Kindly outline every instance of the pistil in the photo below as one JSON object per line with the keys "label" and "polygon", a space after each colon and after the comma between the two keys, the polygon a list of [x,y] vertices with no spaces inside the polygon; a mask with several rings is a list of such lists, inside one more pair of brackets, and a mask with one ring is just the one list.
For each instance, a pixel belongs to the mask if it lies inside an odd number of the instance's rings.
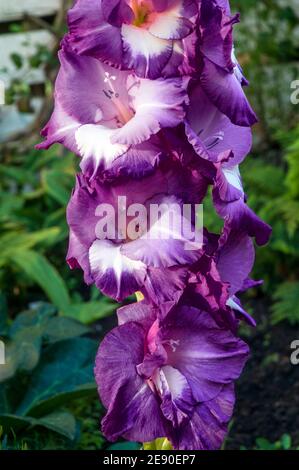
{"label": "pistil", "polygon": [[105,72],[105,76],[104,83],[108,83],[109,87],[109,88],[108,92],[104,91],[106,95],[112,102],[117,110],[118,117],[121,124],[123,125],[127,123],[133,116],[134,115],[132,111],[122,103],[121,98],[120,100],[119,95],[115,89],[113,83],[111,83],[117,79],[114,75],[111,75],[107,72]]}
{"label": "pistil", "polygon": [[131,3],[131,7],[133,11],[135,17],[132,24],[137,27],[139,27],[146,22],[148,14],[149,14],[149,9],[144,2],[143,2],[139,0],[132,0]]}

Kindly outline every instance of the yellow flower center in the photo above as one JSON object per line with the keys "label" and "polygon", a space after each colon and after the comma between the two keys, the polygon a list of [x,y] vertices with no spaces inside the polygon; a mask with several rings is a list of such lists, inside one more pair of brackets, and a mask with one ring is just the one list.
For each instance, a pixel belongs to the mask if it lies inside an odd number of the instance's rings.
{"label": "yellow flower center", "polygon": [[149,5],[141,0],[132,0],[131,3],[131,7],[134,13],[135,17],[132,24],[137,27],[139,27],[146,23],[150,10]]}

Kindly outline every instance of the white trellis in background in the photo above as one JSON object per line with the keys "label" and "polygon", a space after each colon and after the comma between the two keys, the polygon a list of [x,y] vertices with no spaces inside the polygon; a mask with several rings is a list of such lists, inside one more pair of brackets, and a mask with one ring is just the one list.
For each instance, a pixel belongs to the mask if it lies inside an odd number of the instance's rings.
{"label": "white trellis in background", "polygon": [[57,12],[60,6],[61,0],[0,0],[0,110],[0,142],[8,139],[10,135],[21,131],[27,127],[34,119],[36,114],[40,109],[42,105],[42,98],[34,98],[31,103],[34,112],[30,113],[20,113],[16,106],[3,106],[3,87],[8,87],[12,80],[22,77],[30,85],[36,85],[43,84],[45,77],[42,69],[28,69],[28,65],[19,69],[16,67],[11,59],[11,55],[16,53],[24,58],[24,62],[26,65],[26,58],[31,56],[35,53],[37,45],[45,45],[50,47],[53,41],[53,37],[50,32],[42,29],[34,28],[26,32],[10,32],[9,25],[23,19],[25,14],[31,15],[41,18],[53,15]]}

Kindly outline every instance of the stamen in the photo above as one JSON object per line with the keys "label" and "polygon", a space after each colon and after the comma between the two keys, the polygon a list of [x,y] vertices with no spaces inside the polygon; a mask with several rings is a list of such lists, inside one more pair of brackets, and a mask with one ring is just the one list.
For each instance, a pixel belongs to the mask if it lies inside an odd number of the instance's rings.
{"label": "stamen", "polygon": [[148,5],[147,5],[141,0],[142,1],[136,0],[131,0],[131,7],[133,11],[135,17],[132,23],[134,26],[139,27],[145,23],[147,19],[148,14],[150,13]]}
{"label": "stamen", "polygon": [[173,339],[169,339],[171,340],[164,340],[163,339],[162,344],[167,345],[171,346],[172,352],[175,352],[177,348],[180,344],[180,340],[179,339],[175,340]]}
{"label": "stamen", "polygon": [[172,352],[175,352],[177,348],[180,344],[180,340],[175,340],[171,339],[170,338],[169,343],[172,349]]}
{"label": "stamen", "polygon": [[220,132],[216,134],[210,138],[205,139],[204,142],[206,146],[209,150],[215,147],[218,143],[224,139],[224,133],[225,132],[221,131]]}
{"label": "stamen", "polygon": [[116,108],[118,112],[118,117],[120,121],[120,123],[124,125],[125,124],[133,117],[133,114],[130,109],[129,109],[125,106],[123,104],[119,98],[119,93],[117,93],[112,82],[116,80],[116,76],[112,75],[111,76],[109,72],[105,72],[105,76],[104,81],[109,86],[108,90],[103,89],[103,92],[107,98],[111,100]]}

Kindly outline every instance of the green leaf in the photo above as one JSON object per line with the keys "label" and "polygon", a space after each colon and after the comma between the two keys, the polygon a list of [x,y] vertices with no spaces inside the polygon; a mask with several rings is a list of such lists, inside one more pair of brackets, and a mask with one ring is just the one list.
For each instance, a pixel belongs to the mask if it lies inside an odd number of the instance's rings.
{"label": "green leaf", "polygon": [[54,412],[48,415],[42,417],[38,419],[30,417],[24,417],[16,415],[10,414],[4,414],[0,415],[0,426],[3,428],[4,432],[10,432],[12,428],[14,432],[22,430],[29,427],[39,426],[43,427],[60,434],[66,437],[71,440],[74,440],[76,436],[76,421],[74,417],[71,413],[63,411],[58,412]]}
{"label": "green leaf", "polygon": [[0,337],[2,334],[2,336],[6,335],[8,327],[7,323],[8,321],[8,311],[6,298],[4,294],[0,293]]}
{"label": "green leaf", "polygon": [[46,192],[52,197],[59,203],[63,206],[67,204],[70,197],[73,179],[71,175],[60,171],[52,170],[47,170],[42,172],[42,181]]}
{"label": "green leaf", "polygon": [[143,449],[146,450],[171,450],[173,449],[171,444],[169,440],[166,438],[158,438],[154,440],[153,441],[144,443],[143,445]]}
{"label": "green leaf", "polygon": [[141,448],[141,444],[136,442],[131,442],[127,441],[125,442],[121,442],[110,445],[107,449],[110,450],[140,450]]}
{"label": "green leaf", "polygon": [[88,327],[71,318],[54,316],[57,311],[52,305],[40,302],[31,305],[32,310],[24,312],[18,315],[11,326],[8,332],[10,340],[6,346],[6,364],[0,367],[0,383],[13,376],[18,369],[27,372],[33,370],[38,364],[40,357],[42,342],[44,340],[50,343],[56,342],[80,336],[90,331]]}
{"label": "green leaf", "polygon": [[41,348],[41,336],[34,336],[34,334],[27,330],[23,330],[16,336],[16,340],[5,344],[5,357],[6,363],[0,366],[0,383],[1,383],[13,377],[18,369],[25,371],[30,371],[35,368],[39,361]]}
{"label": "green leaf", "polygon": [[0,264],[4,264],[9,259],[15,259],[20,251],[24,251],[40,243],[46,246],[53,244],[57,239],[60,233],[60,229],[57,227],[53,227],[30,233],[20,233],[16,231],[13,232],[11,231],[0,237],[0,244],[2,248],[0,256]]}
{"label": "green leaf", "polygon": [[98,320],[106,317],[112,314],[116,309],[118,305],[116,303],[105,297],[104,296],[101,300],[75,304],[69,306],[65,309],[63,313],[68,317],[75,318],[79,321],[85,324],[89,324]]}
{"label": "green leaf", "polygon": [[31,250],[17,252],[13,258],[13,260],[23,271],[43,289],[53,303],[55,305],[61,310],[65,310],[70,302],[68,291],[65,283],[55,268],[48,261],[44,256]]}
{"label": "green leaf", "polygon": [[22,68],[23,64],[23,59],[21,55],[17,53],[11,53],[10,56],[10,58],[13,63],[16,67],[18,69]]}
{"label": "green leaf", "polygon": [[13,338],[20,332],[24,329],[36,330],[39,335],[42,336],[45,326],[50,318],[54,316],[56,312],[56,308],[52,305],[44,302],[38,302],[30,304],[30,310],[20,313],[13,322],[9,330],[9,335]]}
{"label": "green leaf", "polygon": [[13,351],[12,353],[13,357],[16,362],[16,368],[24,371],[28,372],[34,369],[37,365],[39,361],[41,352],[42,338],[38,332],[32,332],[28,329],[24,329],[16,335],[13,344]]}
{"label": "green leaf", "polygon": [[16,415],[10,414],[1,414],[0,417],[0,424],[1,425],[5,432],[9,432],[12,428],[14,431],[18,431],[23,429],[33,424],[33,422],[32,418],[28,417],[21,417]]}
{"label": "green leaf", "polygon": [[5,177],[14,181],[20,184],[26,184],[31,183],[32,184],[36,182],[36,175],[34,175],[30,169],[23,168],[25,167],[23,166],[12,166],[1,164],[0,165],[0,173],[1,177]]}
{"label": "green leaf", "polygon": [[89,328],[81,323],[70,318],[64,317],[54,317],[49,320],[46,326],[44,331],[44,335],[47,341],[52,343],[63,340],[72,338],[83,335],[89,332]]}
{"label": "green leaf", "polygon": [[72,399],[87,395],[94,394],[96,388],[94,379],[93,370],[97,347],[97,342],[86,338],[76,338],[57,343],[55,345],[49,346],[43,355],[42,361],[32,374],[31,379],[31,385],[18,408],[17,415],[27,415],[38,417],[57,409],[58,406],[68,403]]}
{"label": "green leaf", "polygon": [[24,202],[22,198],[16,195],[7,194],[6,192],[0,192],[0,219],[5,220],[11,220],[12,216],[12,215],[16,210],[20,210],[23,206]]}
{"label": "green leaf", "polygon": [[261,437],[256,439],[256,445],[258,446],[258,450],[275,450],[275,444],[273,444],[269,441],[266,439]]}
{"label": "green leaf", "polygon": [[7,399],[7,395],[6,384],[0,384],[0,414],[8,413],[10,410],[9,404]]}
{"label": "green leaf", "polygon": [[71,440],[75,440],[77,429],[76,421],[74,417],[71,413],[63,411],[55,412],[40,418],[33,421],[36,426],[41,426],[60,434]]}
{"label": "green leaf", "polygon": [[35,368],[39,361],[43,336],[45,328],[49,319],[55,312],[55,308],[47,304],[37,303],[32,310],[27,311],[18,315],[9,329],[8,333],[10,340],[6,345],[6,364],[0,367],[0,383],[13,376],[18,369],[25,371],[30,371]]}
{"label": "green leaf", "polygon": [[291,449],[292,442],[291,437],[289,434],[283,434],[281,438],[281,440],[282,446],[284,450],[288,450]]}
{"label": "green leaf", "polygon": [[273,324],[276,324],[284,320],[288,320],[292,326],[299,323],[299,281],[281,283],[274,295],[275,304],[272,307],[272,317],[271,319]]}

